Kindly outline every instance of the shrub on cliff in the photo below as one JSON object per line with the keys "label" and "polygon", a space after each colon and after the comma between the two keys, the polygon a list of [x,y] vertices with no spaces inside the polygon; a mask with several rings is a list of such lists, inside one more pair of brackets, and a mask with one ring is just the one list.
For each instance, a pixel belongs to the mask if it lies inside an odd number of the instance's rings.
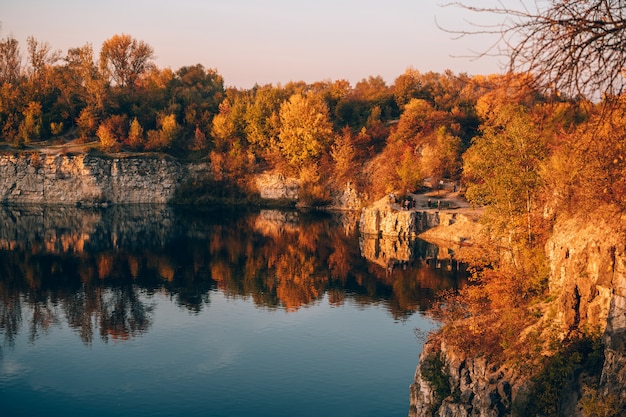
{"label": "shrub on cliff", "polygon": [[420,367],[422,377],[429,385],[432,389],[435,397],[434,402],[432,405],[433,411],[437,410],[441,405],[444,399],[451,395],[450,376],[440,351],[429,355],[424,359]]}

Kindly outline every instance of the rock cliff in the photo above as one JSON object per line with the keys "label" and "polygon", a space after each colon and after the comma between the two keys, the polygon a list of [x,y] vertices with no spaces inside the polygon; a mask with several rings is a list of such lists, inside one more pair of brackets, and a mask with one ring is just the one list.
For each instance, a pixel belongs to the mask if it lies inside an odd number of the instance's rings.
{"label": "rock cliff", "polygon": [[396,210],[388,206],[383,206],[377,204],[363,209],[361,214],[360,225],[361,233],[368,235],[390,236],[404,238],[413,238],[428,229],[439,225],[440,221],[439,211]]}
{"label": "rock cliff", "polygon": [[[555,407],[559,416],[584,416],[585,407],[604,407],[605,415],[626,415],[626,393],[623,389],[626,383],[626,215],[617,214],[608,218],[603,215],[565,219],[558,221],[545,248],[550,268],[549,283],[551,302],[543,309],[548,312],[540,321],[544,328],[549,327],[556,340],[566,340],[573,333],[596,331],[602,333],[603,351],[599,382],[591,384],[596,391],[593,396],[586,396],[583,386],[589,387],[582,372],[570,381]],[[483,357],[469,357],[449,346],[442,337],[430,337],[424,347],[410,392],[410,417],[438,416],[457,417],[481,416],[486,417],[525,415],[517,406],[533,398],[527,398],[530,381],[518,369],[498,363],[491,363]],[[433,372],[446,382],[437,386],[433,382]]]}
{"label": "rock cliff", "polygon": [[574,218],[558,223],[546,249],[551,268],[550,285],[551,292],[556,298],[557,323],[564,333],[578,329],[594,329],[602,333],[602,339],[604,346],[604,361],[598,388],[598,395],[602,398],[613,401],[616,408],[621,407],[621,415],[626,415],[626,392],[623,388],[626,384],[626,213],[615,213],[611,216],[594,216],[587,218]]}
{"label": "rock cliff", "polygon": [[[0,153],[0,203],[27,203],[96,206],[139,203],[162,204],[171,202],[181,186],[193,188],[193,184],[202,184],[203,180],[210,180],[212,176],[209,162],[185,163],[169,157],[149,156],[129,156],[117,157],[88,154],[53,154],[42,152]],[[262,173],[253,178],[254,190],[263,200],[278,200],[293,204],[301,200],[301,185],[298,180],[278,173]],[[359,210],[363,204],[362,197],[349,182],[342,189],[332,190],[330,209]]]}
{"label": "rock cliff", "polygon": [[273,200],[285,200],[298,201],[300,190],[300,183],[294,178],[286,177],[279,173],[267,173],[256,176],[256,187],[259,191],[261,198]]}
{"label": "rock cliff", "polygon": [[172,199],[177,188],[185,177],[191,173],[197,174],[208,170],[199,165],[192,167],[168,158],[144,157],[134,157],[114,158],[95,156],[89,154],[69,155],[52,155],[41,153],[0,154],[0,201],[14,203],[77,204],[92,205],[138,203],[167,203]]}
{"label": "rock cliff", "polygon": [[[266,172],[256,176],[255,183],[256,188],[263,199],[272,200],[279,200],[290,201],[301,206],[302,188],[301,181],[296,178],[286,176],[278,172]],[[327,209],[353,211],[360,210],[364,205],[364,196],[360,194],[350,181],[343,186],[330,190],[330,204],[324,207]]]}

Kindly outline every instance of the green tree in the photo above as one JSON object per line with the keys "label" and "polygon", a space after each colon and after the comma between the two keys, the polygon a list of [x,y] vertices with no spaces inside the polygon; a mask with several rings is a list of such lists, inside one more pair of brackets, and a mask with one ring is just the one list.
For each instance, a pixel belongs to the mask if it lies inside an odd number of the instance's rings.
{"label": "green tree", "polygon": [[319,95],[311,94],[304,95],[296,94],[282,104],[280,110],[280,119],[281,125],[279,135],[279,145],[285,157],[291,164],[296,165],[319,156],[330,145],[333,135],[333,131],[326,104]]}
{"label": "green tree", "polygon": [[413,149],[409,147],[406,147],[396,168],[396,171],[400,180],[399,185],[401,192],[413,192],[420,187],[423,176],[420,167],[420,160]]}
{"label": "green tree", "polygon": [[531,116],[524,107],[504,107],[482,126],[481,134],[473,139],[472,145],[464,155],[464,175],[468,185],[466,195],[467,199],[473,204],[486,206],[490,226],[497,232],[526,230],[520,235],[525,236],[528,242],[532,242],[532,213],[536,206],[537,198],[541,183],[540,166],[548,154],[547,142],[539,127],[533,123]]}
{"label": "green tree", "polygon": [[23,113],[23,119],[20,125],[20,140],[24,143],[29,143],[34,140],[38,140],[40,138],[42,127],[42,108],[40,103],[36,102],[30,102]]}
{"label": "green tree", "polygon": [[197,126],[208,130],[213,117],[219,110],[219,104],[224,98],[224,79],[215,69],[206,69],[200,64],[192,66],[186,66],[179,69],[168,85],[169,97],[169,104],[177,114],[179,120],[183,121],[187,128],[188,132],[193,132]]}

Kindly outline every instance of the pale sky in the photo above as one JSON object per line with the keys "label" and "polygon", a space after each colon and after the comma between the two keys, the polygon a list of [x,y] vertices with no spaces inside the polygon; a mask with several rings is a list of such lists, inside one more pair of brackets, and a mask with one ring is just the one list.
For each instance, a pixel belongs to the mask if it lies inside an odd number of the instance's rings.
{"label": "pale sky", "polygon": [[389,86],[409,67],[425,72],[442,72],[449,69],[456,73],[489,74],[501,72],[501,62],[494,58],[468,59],[473,50],[483,51],[491,40],[483,38],[453,40],[451,35],[438,28],[436,22],[445,27],[458,28],[468,24],[464,21],[477,18],[457,8],[440,6],[445,0],[172,0],[2,0],[0,6],[1,38],[11,35],[18,40],[24,57],[27,37],[32,36],[65,54],[69,48],[92,44],[97,59],[102,42],[116,34],[125,33],[154,47],[157,67],[176,70],[183,66],[201,64],[207,68],[215,68],[223,77],[227,86],[249,88],[256,84],[284,84],[290,81],[312,82],[326,80],[346,79],[354,86],[359,80],[372,76],[382,76]]}

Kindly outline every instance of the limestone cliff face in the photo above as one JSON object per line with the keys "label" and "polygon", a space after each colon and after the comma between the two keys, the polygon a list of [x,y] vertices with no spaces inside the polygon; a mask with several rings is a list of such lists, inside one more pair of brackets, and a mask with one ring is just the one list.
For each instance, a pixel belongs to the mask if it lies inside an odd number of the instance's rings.
{"label": "limestone cliff face", "polygon": [[[551,270],[549,280],[550,293],[554,299],[550,307],[554,314],[544,318],[560,338],[564,338],[573,331],[584,329],[595,329],[603,333],[604,359],[598,392],[600,399],[611,399],[622,411],[626,411],[626,391],[622,390],[626,383],[626,215],[618,214],[605,221],[603,216],[567,219],[557,222],[552,235],[545,248]],[[441,338],[431,338],[424,347],[411,390],[410,417],[438,416],[457,417],[481,416],[490,417],[514,415],[512,406],[528,387],[528,380],[519,376],[519,372],[496,363],[488,363],[482,358],[467,357],[451,348]],[[451,395],[442,401],[435,402],[434,389],[424,376],[430,366],[427,360],[439,354],[444,365],[441,371],[449,379]],[[563,416],[583,416],[579,402],[582,394],[577,381],[573,381],[568,395],[564,396],[559,407]]]}
{"label": "limestone cliff face", "polygon": [[[190,167],[170,159],[130,157],[120,158],[105,158],[87,154],[75,155],[52,155],[32,153],[30,154],[0,155],[0,201],[16,203],[69,204],[97,205],[102,204],[150,203],[167,203],[172,199],[177,188],[185,176],[190,173]],[[196,173],[204,169],[196,166],[192,171]]]}
{"label": "limestone cliff face", "polygon": [[[209,162],[185,163],[167,157],[145,156],[106,157],[89,154],[51,154],[34,152],[32,153],[0,154],[0,203],[28,203],[96,206],[100,205],[145,203],[162,204],[171,202],[180,186],[189,181],[203,180],[212,176]],[[262,173],[255,178],[256,189],[263,199],[290,201],[297,204],[300,200],[301,186],[298,180],[278,173]],[[332,202],[328,209],[357,210],[363,205],[363,198],[349,182],[344,188],[331,191]]]}
{"label": "limestone cliff face", "polygon": [[[479,233],[480,228],[473,211],[441,211],[433,209],[427,210],[399,210],[387,204],[382,200],[373,205],[362,209],[359,223],[360,235],[360,248],[362,256],[372,262],[386,268],[395,266],[395,264],[414,260],[419,253],[427,259],[445,263],[453,268],[457,267],[458,261],[454,258],[460,244],[470,244],[472,235]],[[418,241],[426,241],[431,244],[426,250],[418,245]]]}
{"label": "limestone cliff face", "polygon": [[360,222],[360,229],[363,234],[366,234],[407,238],[416,237],[422,232],[428,229],[439,225],[440,221],[439,212],[431,211],[397,210],[388,207],[372,206],[362,210]]}
{"label": "limestone cliff face", "polygon": [[332,209],[358,211],[365,205],[365,197],[355,188],[351,182],[347,182],[344,187],[332,191],[331,194],[332,202],[329,208]]}
{"label": "limestone cliff face", "polygon": [[[416,368],[415,381],[410,387],[410,403],[409,416],[475,417],[497,417],[510,415],[511,400],[515,386],[515,377],[504,368],[495,367],[487,362],[484,357],[468,358],[460,355],[442,341],[431,341],[425,345],[420,357],[420,365]],[[426,358],[431,358],[435,355],[440,355],[445,365],[445,372],[449,378],[450,382],[451,395],[441,402],[437,402],[437,395],[434,389],[424,378],[424,373],[430,365]]]}
{"label": "limestone cliff face", "polygon": [[[256,188],[263,199],[272,200],[280,200],[291,201],[295,203],[299,203],[301,198],[301,183],[297,178],[289,177],[277,172],[268,172],[256,176],[255,181]],[[345,186],[330,190],[330,194],[331,200],[330,205],[324,208],[335,210],[346,210],[350,211],[359,210],[364,206],[364,196],[359,193],[352,183],[346,182]]]}
{"label": "limestone cliff face", "polygon": [[296,179],[287,177],[279,173],[267,173],[256,176],[256,186],[262,198],[273,200],[288,200],[297,201],[299,197],[300,185]]}
{"label": "limestone cliff face", "polygon": [[557,304],[557,319],[563,332],[580,328],[597,329],[602,332],[605,347],[604,354],[605,359],[600,380],[599,393],[605,398],[612,398],[626,410],[626,392],[623,388],[626,384],[626,214],[618,213],[613,216],[570,219],[557,224],[554,233],[547,246],[547,253],[550,260],[551,271],[550,288],[552,294],[558,295]]}

